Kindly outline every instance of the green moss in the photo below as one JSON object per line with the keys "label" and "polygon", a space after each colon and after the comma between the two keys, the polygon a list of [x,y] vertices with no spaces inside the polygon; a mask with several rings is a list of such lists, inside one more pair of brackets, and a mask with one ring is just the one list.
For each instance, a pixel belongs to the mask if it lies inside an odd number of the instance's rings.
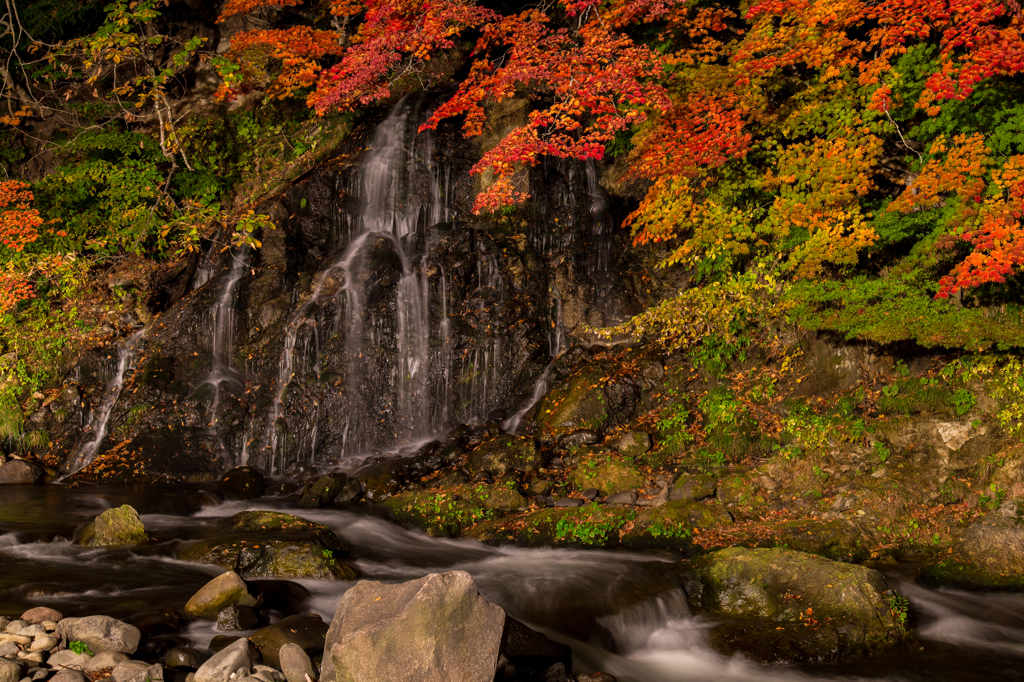
{"label": "green moss", "polygon": [[595,488],[605,495],[638,488],[644,485],[645,480],[638,469],[626,458],[613,453],[595,453],[581,457],[569,476],[569,480],[580,490]]}
{"label": "green moss", "polygon": [[929,587],[949,587],[972,590],[988,590],[1024,592],[1024,575],[1001,575],[992,573],[974,564],[954,559],[947,559],[938,563],[924,567],[919,574],[918,582]]}
{"label": "green moss", "polygon": [[426,533],[433,536],[450,537],[458,536],[467,528],[481,521],[494,517],[494,510],[460,498],[457,493],[450,491],[445,492],[423,491],[402,493],[389,498],[382,503],[383,507],[394,520],[423,529]]}

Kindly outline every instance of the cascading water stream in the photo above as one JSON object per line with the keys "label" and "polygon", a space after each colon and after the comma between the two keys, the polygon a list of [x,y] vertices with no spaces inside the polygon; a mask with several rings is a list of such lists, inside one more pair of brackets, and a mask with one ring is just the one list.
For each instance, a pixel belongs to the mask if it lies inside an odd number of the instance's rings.
{"label": "cascading water stream", "polygon": [[516,434],[519,426],[523,418],[530,409],[539,402],[548,391],[550,374],[554,360],[545,367],[534,386],[531,396],[518,411],[503,423],[503,429],[510,434]]}
{"label": "cascading water stream", "polygon": [[231,363],[231,356],[234,342],[236,293],[238,285],[245,273],[246,263],[245,254],[231,254],[232,265],[222,286],[221,293],[212,310],[212,321],[211,368],[209,374],[201,386],[211,386],[215,389],[208,413],[211,426],[216,426],[217,410],[220,404],[222,384],[228,382],[243,383],[240,373]]}
{"label": "cascading water stream", "polygon": [[[63,468],[65,476],[76,473],[93,462],[107,433],[108,423],[112,411],[123,389],[126,371],[130,368],[136,350],[139,344],[149,331],[149,327],[143,327],[118,344],[118,365],[115,375],[105,388],[105,396],[99,407],[93,410],[84,431],[82,438],[64,464]],[[91,440],[85,440],[91,435]]]}
{"label": "cascading water stream", "polygon": [[[272,474],[286,460],[281,435],[287,431],[285,398],[288,386],[296,376],[297,338],[307,326],[326,340],[341,327],[345,334],[346,391],[350,401],[356,400],[365,381],[387,383],[374,388],[392,397],[395,440],[410,440],[431,430],[429,391],[430,283],[419,271],[428,256],[421,236],[425,228],[448,217],[434,156],[433,140],[428,132],[409,141],[413,98],[404,98],[378,127],[361,167],[355,175],[350,194],[361,197],[361,209],[351,219],[351,241],[338,257],[318,274],[310,296],[300,305],[286,326],[284,346],[281,355],[267,443],[272,455],[269,468]],[[364,252],[376,238],[387,240],[400,263],[401,271],[395,292],[394,337],[390,340],[380,337],[390,326],[370,315],[362,289],[366,266]],[[356,408],[341,417],[345,420],[342,456],[372,445],[375,426]],[[386,346],[393,342],[396,352],[393,370],[368,377],[366,362],[370,350]],[[336,317],[323,327],[315,315],[342,292],[344,296],[344,318]],[[310,459],[315,457],[315,438],[310,438]],[[416,192],[424,181],[428,191]]]}

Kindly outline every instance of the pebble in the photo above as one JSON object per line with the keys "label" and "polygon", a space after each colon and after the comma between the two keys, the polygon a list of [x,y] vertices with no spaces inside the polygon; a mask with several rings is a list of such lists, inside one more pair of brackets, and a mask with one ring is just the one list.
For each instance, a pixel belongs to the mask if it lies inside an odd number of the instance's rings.
{"label": "pebble", "polygon": [[4,642],[0,644],[0,657],[9,657],[17,655],[20,649],[15,642]]}
{"label": "pebble", "polygon": [[88,654],[76,654],[73,650],[66,649],[57,652],[50,656],[48,663],[51,668],[58,670],[67,667],[81,669],[85,667],[89,662],[91,658]]}
{"label": "pebble", "polygon": [[6,617],[0,616],[0,631],[5,631],[6,627],[10,623],[10,619]]}
{"label": "pebble", "polygon": [[19,653],[17,658],[23,661],[37,663],[43,663],[45,659],[44,653],[40,651],[32,652],[24,652]]}
{"label": "pebble", "polygon": [[595,500],[598,496],[600,492],[596,489],[592,488],[586,490],[582,492],[582,496],[586,499],[590,501]]}
{"label": "pebble", "polygon": [[57,622],[52,620],[47,620],[40,623],[44,628],[48,632],[54,632],[57,628]]}
{"label": "pebble", "polygon": [[284,682],[285,678],[281,672],[271,666],[263,665],[255,665],[253,669],[255,673],[263,673],[270,677],[272,682]]}
{"label": "pebble", "polygon": [[18,632],[18,634],[33,637],[37,635],[45,635],[46,631],[44,627],[38,624],[33,624],[24,628]]}
{"label": "pebble", "polygon": [[26,621],[18,619],[19,620],[10,621],[6,627],[5,630],[6,633],[13,634],[17,633],[21,630],[29,625]]}
{"label": "pebble", "polygon": [[580,507],[584,504],[584,500],[575,498],[562,498],[554,502],[554,507],[571,508]]}
{"label": "pebble", "polygon": [[128,656],[121,652],[105,651],[97,654],[90,659],[84,666],[85,672],[91,672],[106,668],[112,668],[125,661],[129,660]]}

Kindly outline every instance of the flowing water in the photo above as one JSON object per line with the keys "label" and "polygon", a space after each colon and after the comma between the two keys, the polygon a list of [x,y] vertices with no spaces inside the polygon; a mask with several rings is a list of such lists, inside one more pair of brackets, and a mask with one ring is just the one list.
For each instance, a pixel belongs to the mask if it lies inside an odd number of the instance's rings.
{"label": "flowing water", "polygon": [[119,342],[117,347],[118,363],[115,373],[104,389],[104,395],[99,405],[93,408],[82,436],[64,465],[64,474],[74,474],[93,462],[107,433],[109,419],[114,406],[119,398],[124,385],[126,372],[131,366],[137,348],[148,332],[149,327],[144,327],[127,338]]}
{"label": "flowing water", "polygon": [[[920,644],[883,657],[844,665],[769,668],[715,653],[708,645],[709,621],[690,614],[685,597],[671,578],[674,556],[611,551],[493,547],[470,540],[436,539],[354,511],[294,510],[297,514],[333,528],[352,549],[351,562],[367,579],[402,581],[445,570],[465,570],[474,576],[483,595],[518,618],[573,647],[576,671],[606,670],[623,682],[736,681],[886,680],[892,682],[1019,680],[1024,669],[1024,595],[924,589],[893,574],[887,580],[909,598]],[[254,503],[223,502],[195,488],[159,489],[72,488],[51,486],[6,487],[0,505],[0,615],[14,616],[29,606],[48,605],[70,615],[105,613],[121,618],[176,609],[221,569],[172,559],[177,540],[210,535],[217,520],[246,509],[273,508],[291,511],[289,499],[266,498]],[[68,541],[75,527],[107,508],[124,503],[136,505],[155,543],[139,548],[81,548]],[[291,590],[292,603],[276,614],[311,611],[329,620],[349,583],[301,579],[302,591]],[[209,624],[194,623],[182,634],[202,648],[216,632]]]}

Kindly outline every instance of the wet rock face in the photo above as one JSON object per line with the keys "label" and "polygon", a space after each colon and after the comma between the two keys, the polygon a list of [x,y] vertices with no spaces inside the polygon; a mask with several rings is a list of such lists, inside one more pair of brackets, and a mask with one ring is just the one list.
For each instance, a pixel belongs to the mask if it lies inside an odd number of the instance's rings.
{"label": "wet rock face", "polygon": [[939,562],[925,567],[918,578],[919,582],[932,587],[945,586],[967,589],[983,589],[1024,591],[1024,511],[1015,501],[1008,501],[999,508],[969,526],[951,555]]}
{"label": "wet rock face", "polygon": [[[497,220],[473,217],[469,211],[479,183],[466,172],[483,153],[452,124],[429,136],[415,132],[431,107],[429,96],[413,96],[381,123],[370,122],[344,143],[335,157],[304,177],[274,203],[261,207],[278,227],[262,236],[263,248],[251,254],[226,254],[209,259],[209,278],[160,315],[127,372],[123,393],[111,412],[109,433],[118,433],[147,476],[202,481],[240,463],[276,475],[300,462],[328,461],[393,445],[504,409],[511,415],[526,398],[551,356],[575,341],[589,340],[582,325],[607,325],[630,315],[628,287],[616,278],[626,235],[614,229],[624,212],[600,192],[597,168],[561,162],[546,164],[530,177],[536,205]],[[104,390],[111,353],[99,351],[83,359],[83,371],[74,373],[75,391],[60,414],[69,421]],[[604,391],[608,402],[599,415],[567,416],[579,428],[632,415],[638,391],[633,383],[609,381]],[[57,417],[42,415],[60,450],[69,450],[76,433],[51,424]]]}

